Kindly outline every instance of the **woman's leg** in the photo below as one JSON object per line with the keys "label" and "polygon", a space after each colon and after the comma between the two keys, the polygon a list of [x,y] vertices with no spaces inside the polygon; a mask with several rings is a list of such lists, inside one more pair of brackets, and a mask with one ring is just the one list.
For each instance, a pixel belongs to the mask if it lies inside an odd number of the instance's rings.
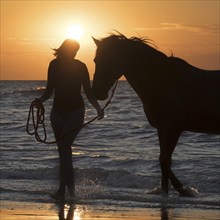
{"label": "woman's leg", "polygon": [[[65,193],[66,185],[68,189],[71,196],[74,197],[75,195],[74,173],[73,169],[72,160],[72,145],[79,132],[80,131],[84,121],[84,108],[82,108],[75,111],[63,113],[61,118],[58,117],[56,113],[52,111],[51,117],[51,121],[56,139],[57,140],[59,140],[57,144],[58,146],[59,155],[60,161],[60,186],[58,192],[59,195],[64,197],[65,199]],[[63,136],[60,140],[58,139]],[[62,130],[59,129],[62,127]]]}
{"label": "woman's leg", "polygon": [[69,178],[72,177],[73,179],[73,175],[72,158],[72,151],[71,146],[67,147],[68,146],[58,146],[59,155],[60,163],[60,184],[59,191],[61,194],[65,194],[66,185],[67,186],[68,186]]}
{"label": "woman's leg", "polygon": [[61,145],[63,146],[63,150],[61,151],[65,152],[65,169],[66,181],[66,185],[68,189],[71,196],[74,197],[75,195],[75,188],[74,173],[72,161],[72,145],[74,141],[81,129],[84,121],[84,116],[85,112],[84,108],[80,108],[70,113],[66,119],[65,124],[63,131],[63,134],[68,134],[61,141]]}
{"label": "woman's leg", "polygon": [[[66,176],[64,170],[65,172],[65,162],[64,164],[65,158],[65,152],[62,151],[62,147],[59,145],[59,141],[57,144],[58,148],[59,158],[59,162],[60,166],[59,167],[60,179],[59,188],[56,194],[55,195],[56,198],[60,200],[64,200],[65,198],[66,181],[65,178]],[[57,139],[58,141],[61,136],[62,135],[65,124],[65,119],[61,113],[53,109],[52,108],[51,115],[51,122],[53,130],[55,137],[56,141]]]}

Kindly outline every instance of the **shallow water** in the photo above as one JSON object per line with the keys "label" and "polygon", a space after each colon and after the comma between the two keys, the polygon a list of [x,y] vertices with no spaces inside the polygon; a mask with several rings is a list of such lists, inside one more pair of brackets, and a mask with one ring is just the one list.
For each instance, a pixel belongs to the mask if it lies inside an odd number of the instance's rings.
{"label": "shallow water", "polygon": [[[168,196],[151,194],[147,192],[159,185],[161,175],[158,161],[159,153],[158,137],[155,129],[151,127],[145,117],[140,100],[126,81],[119,81],[112,103],[108,106],[104,120],[96,121],[82,129],[73,146],[73,160],[76,179],[77,198],[80,204],[94,204],[115,205],[127,207],[159,207],[164,204],[169,207],[191,207],[219,209],[220,205],[220,135],[212,135],[184,132],[180,139],[173,155],[173,170],[183,183],[190,187],[194,187],[198,192],[194,198],[181,198],[173,189]],[[1,81],[1,105],[0,109],[1,125],[1,152],[0,156],[1,174],[0,186],[2,200],[44,202],[51,202],[50,194],[56,190],[58,183],[58,156],[56,146],[39,143],[31,136],[26,134],[26,124],[29,107],[32,100],[42,94],[46,81]],[[52,100],[45,102],[46,114],[46,122],[49,140],[54,141],[50,126],[49,117]],[[96,116],[94,109],[86,102],[87,108],[85,122]]]}

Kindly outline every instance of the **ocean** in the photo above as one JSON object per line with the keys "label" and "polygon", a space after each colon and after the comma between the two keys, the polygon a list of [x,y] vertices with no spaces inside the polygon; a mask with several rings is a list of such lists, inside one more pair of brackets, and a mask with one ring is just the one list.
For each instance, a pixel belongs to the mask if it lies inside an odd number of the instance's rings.
{"label": "ocean", "polygon": [[[186,198],[181,197],[171,188],[169,195],[159,195],[148,193],[154,188],[159,186],[161,174],[159,163],[159,144],[156,130],[148,123],[143,110],[141,101],[126,81],[120,81],[112,101],[105,112],[104,120],[95,121],[82,129],[73,145],[73,161],[76,185],[77,204],[91,204],[124,207],[128,208],[159,207],[164,206],[168,207],[185,208],[191,207],[203,209],[220,209],[220,135],[215,135],[184,132],[179,140],[173,155],[172,167],[174,172],[185,185],[198,191],[194,197]],[[40,96],[45,88],[46,81],[1,81],[1,91],[0,122],[1,126],[0,135],[1,148],[0,155],[0,188],[1,192],[0,199],[4,201],[12,201],[49,203],[54,202],[50,195],[58,188],[58,175],[59,165],[57,148],[55,144],[49,145],[37,142],[33,136],[29,136],[26,132],[27,117],[31,101]],[[49,117],[52,104],[52,98],[44,103],[46,111],[46,127],[48,134],[48,141],[53,141],[54,137],[51,130]],[[92,119],[96,112],[86,100],[86,114],[85,121]],[[106,103],[100,102],[102,106]]]}

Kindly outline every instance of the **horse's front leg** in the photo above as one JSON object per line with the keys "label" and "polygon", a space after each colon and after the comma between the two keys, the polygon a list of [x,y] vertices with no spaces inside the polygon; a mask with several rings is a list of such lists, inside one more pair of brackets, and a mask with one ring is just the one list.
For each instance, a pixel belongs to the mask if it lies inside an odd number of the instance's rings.
{"label": "horse's front leg", "polygon": [[181,133],[181,131],[175,129],[167,128],[160,128],[162,129],[158,129],[158,133],[160,145],[160,163],[162,175],[161,182],[161,187],[164,192],[168,193],[169,189],[169,180],[170,180],[175,189],[181,189],[183,185],[182,184],[177,178],[172,171],[171,168],[172,154],[174,150],[178,140]]}

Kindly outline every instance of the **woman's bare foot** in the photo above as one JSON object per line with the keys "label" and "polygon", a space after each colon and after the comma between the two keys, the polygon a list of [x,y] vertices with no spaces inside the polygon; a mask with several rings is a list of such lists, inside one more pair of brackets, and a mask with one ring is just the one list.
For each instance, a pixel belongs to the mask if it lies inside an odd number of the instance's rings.
{"label": "woman's bare foot", "polygon": [[65,192],[58,190],[55,194],[51,195],[53,199],[54,199],[61,202],[65,202]]}

